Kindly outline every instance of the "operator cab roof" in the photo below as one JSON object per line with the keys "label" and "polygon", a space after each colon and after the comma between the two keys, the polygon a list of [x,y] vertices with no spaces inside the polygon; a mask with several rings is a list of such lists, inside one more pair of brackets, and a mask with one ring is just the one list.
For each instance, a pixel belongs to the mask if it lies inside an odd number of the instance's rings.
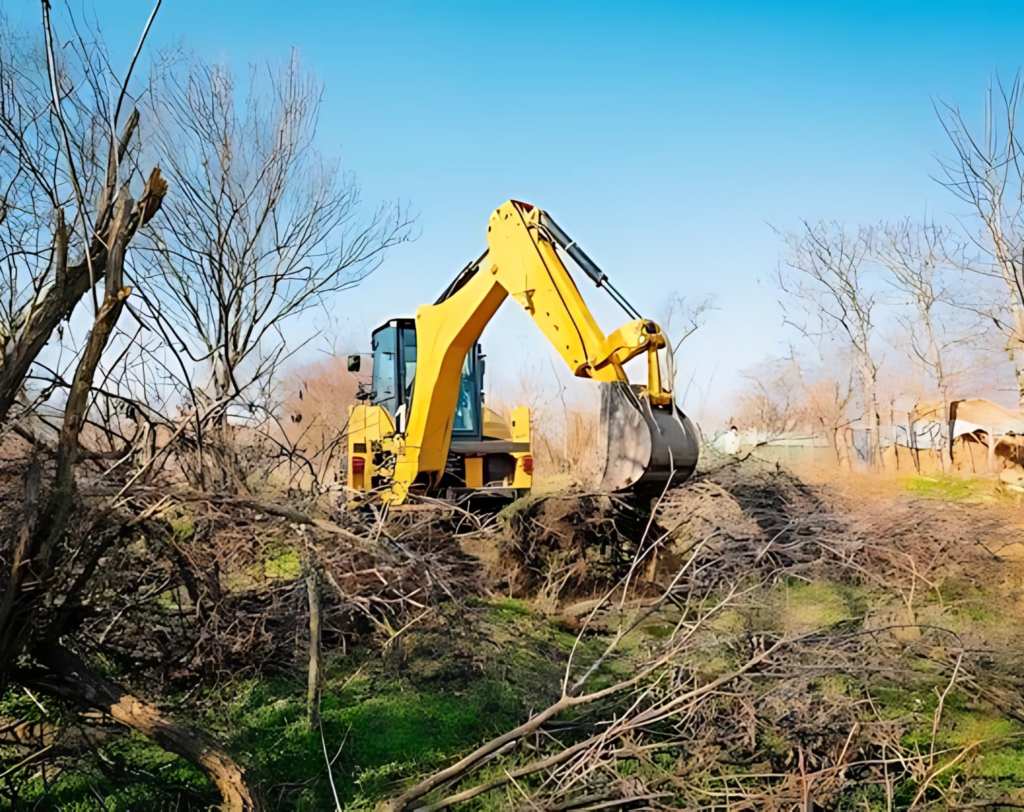
{"label": "operator cab roof", "polygon": [[411,318],[398,318],[389,320],[374,330],[371,335],[374,335],[385,329],[395,327],[406,329],[415,329],[415,319]]}

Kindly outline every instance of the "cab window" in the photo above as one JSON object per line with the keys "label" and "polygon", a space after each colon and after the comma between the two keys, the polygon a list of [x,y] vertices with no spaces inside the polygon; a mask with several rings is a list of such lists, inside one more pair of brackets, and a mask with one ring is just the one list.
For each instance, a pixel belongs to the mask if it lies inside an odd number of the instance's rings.
{"label": "cab window", "polygon": [[474,362],[476,352],[472,350],[467,353],[463,366],[461,380],[453,427],[453,431],[468,434],[476,434],[479,420],[478,410],[479,406],[479,396],[477,379]]}
{"label": "cab window", "polygon": [[385,407],[391,415],[395,414],[398,406],[396,372],[397,374],[397,327],[387,327],[376,332],[373,336],[373,367],[372,378],[373,404]]}

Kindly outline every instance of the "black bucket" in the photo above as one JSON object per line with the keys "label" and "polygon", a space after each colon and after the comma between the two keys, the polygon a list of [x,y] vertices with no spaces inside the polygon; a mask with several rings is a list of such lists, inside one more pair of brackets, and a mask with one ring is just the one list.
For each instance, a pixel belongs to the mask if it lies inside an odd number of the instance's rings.
{"label": "black bucket", "polygon": [[654,406],[641,387],[618,382],[601,384],[601,411],[597,446],[590,455],[584,471],[587,486],[602,492],[620,492],[662,486],[671,479],[673,486],[686,481],[695,469],[699,454],[699,444],[694,426],[676,405]]}

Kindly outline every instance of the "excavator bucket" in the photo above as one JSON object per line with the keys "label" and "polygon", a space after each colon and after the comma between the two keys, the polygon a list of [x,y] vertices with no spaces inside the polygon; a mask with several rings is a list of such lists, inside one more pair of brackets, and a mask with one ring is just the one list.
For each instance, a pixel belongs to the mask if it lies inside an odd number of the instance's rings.
{"label": "excavator bucket", "polygon": [[641,388],[618,382],[601,384],[601,404],[598,440],[587,461],[584,473],[589,485],[603,493],[662,487],[671,479],[673,485],[682,483],[693,473],[699,456],[696,432],[692,424],[674,404],[669,407],[653,406]]}

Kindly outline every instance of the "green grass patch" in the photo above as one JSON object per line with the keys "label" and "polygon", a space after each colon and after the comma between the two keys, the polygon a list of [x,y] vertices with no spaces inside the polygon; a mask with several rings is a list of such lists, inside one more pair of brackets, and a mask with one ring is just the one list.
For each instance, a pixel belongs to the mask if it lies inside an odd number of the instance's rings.
{"label": "green grass patch", "polygon": [[[384,798],[402,782],[440,767],[478,743],[516,725],[521,720],[521,704],[514,687],[494,679],[483,679],[458,692],[422,690],[406,682],[374,678],[354,680],[338,692],[324,692],[321,715],[324,740],[332,757],[340,750],[333,772],[343,801],[350,803]],[[302,682],[278,681],[261,682],[247,691],[233,718],[237,733],[231,738],[234,748],[253,754],[253,770],[265,785],[307,784],[295,809],[324,809],[331,801],[320,731],[310,729],[306,719]]]}
{"label": "green grass patch", "polygon": [[900,481],[903,489],[912,493],[930,498],[950,500],[961,500],[980,499],[992,494],[992,484],[984,479],[942,475],[930,476],[918,475],[904,478]]}
{"label": "green grass patch", "polygon": [[972,774],[978,778],[996,782],[999,787],[1009,790],[1024,787],[1024,740],[1017,739],[988,752],[982,752],[973,767]]}
{"label": "green grass patch", "polygon": [[505,598],[491,604],[491,618],[497,622],[500,622],[521,617],[528,617],[532,613],[523,601],[510,598]]}
{"label": "green grass patch", "polygon": [[38,775],[30,778],[21,788],[21,799],[25,807],[66,812],[134,812],[143,808],[154,812],[173,809],[194,810],[211,808],[219,799],[219,794],[202,773],[186,761],[165,751],[137,733],[124,733],[99,743],[97,750],[102,764],[92,755],[83,756],[75,770],[59,771],[45,782]]}

